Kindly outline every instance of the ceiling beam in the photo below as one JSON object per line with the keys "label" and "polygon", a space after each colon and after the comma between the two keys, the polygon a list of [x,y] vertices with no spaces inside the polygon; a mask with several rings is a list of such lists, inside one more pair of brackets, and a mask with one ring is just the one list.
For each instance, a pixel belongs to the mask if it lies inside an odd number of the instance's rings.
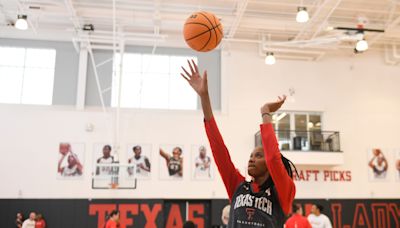
{"label": "ceiling beam", "polygon": [[324,0],[324,2],[318,5],[317,8],[313,14],[312,14],[310,19],[303,28],[296,36],[294,39],[294,40],[305,39],[305,36],[311,28],[312,29],[320,21],[321,17],[324,17],[324,13],[326,12],[329,5],[335,5],[336,2],[342,0]]}
{"label": "ceiling beam", "polygon": [[227,38],[233,38],[240,24],[240,22],[245,12],[249,2],[249,0],[238,0],[236,10],[236,16],[234,19],[227,35]]}

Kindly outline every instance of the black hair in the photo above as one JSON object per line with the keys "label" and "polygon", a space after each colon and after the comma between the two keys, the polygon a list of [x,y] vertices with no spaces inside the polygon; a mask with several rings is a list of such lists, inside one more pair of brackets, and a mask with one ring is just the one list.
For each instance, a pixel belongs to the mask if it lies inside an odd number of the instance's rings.
{"label": "black hair", "polygon": [[181,147],[175,147],[174,150],[177,149],[178,149],[181,154],[182,154],[182,151]]}
{"label": "black hair", "polygon": [[119,214],[119,211],[117,210],[113,210],[109,215],[110,218],[114,216],[115,215]]}
{"label": "black hair", "polygon": [[318,204],[314,205],[317,207],[320,212],[323,212],[324,208],[322,205]]}
{"label": "black hair", "polygon": [[141,146],[139,145],[137,145],[132,148],[134,150],[141,149]]}
{"label": "black hair", "polygon": [[301,207],[301,206],[297,204],[293,204],[292,207],[292,213],[296,213]]}
{"label": "black hair", "polygon": [[102,148],[105,149],[103,148],[108,148],[111,152],[112,148],[110,145],[106,145]]}
{"label": "black hair", "polygon": [[191,221],[187,221],[183,224],[183,228],[195,228],[196,227],[194,223]]}
{"label": "black hair", "polygon": [[296,166],[291,161],[285,157],[286,156],[281,155],[281,159],[288,174],[292,179],[293,177],[293,173],[294,175],[293,171],[295,172],[296,176],[299,176],[299,174],[298,174]]}

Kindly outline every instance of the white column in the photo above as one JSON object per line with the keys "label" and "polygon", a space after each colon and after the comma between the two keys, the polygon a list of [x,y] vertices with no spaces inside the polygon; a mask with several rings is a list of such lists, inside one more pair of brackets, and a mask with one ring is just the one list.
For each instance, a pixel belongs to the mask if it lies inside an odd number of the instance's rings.
{"label": "white column", "polygon": [[85,106],[86,87],[87,75],[88,54],[88,51],[86,45],[81,45],[79,59],[79,64],[78,79],[77,88],[76,109],[79,110],[83,110]]}

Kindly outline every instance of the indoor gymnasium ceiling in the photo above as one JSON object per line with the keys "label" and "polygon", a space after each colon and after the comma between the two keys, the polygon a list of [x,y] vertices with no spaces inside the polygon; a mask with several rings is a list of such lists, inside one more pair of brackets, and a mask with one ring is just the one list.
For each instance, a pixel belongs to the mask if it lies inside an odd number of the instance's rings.
{"label": "indoor gymnasium ceiling", "polygon": [[[80,41],[89,39],[93,42],[106,45],[113,41],[113,33],[117,42],[123,40],[125,44],[143,44],[147,45],[167,43],[176,46],[184,45],[181,33],[184,21],[193,11],[201,10],[213,12],[221,19],[224,26],[225,38],[224,47],[232,46],[232,43],[252,43],[259,46],[260,53],[270,49],[284,57],[297,56],[314,60],[319,58],[329,51],[352,51],[357,40],[353,33],[343,30],[331,29],[335,27],[355,27],[361,23],[365,28],[378,29],[384,29],[385,33],[365,32],[365,38],[372,49],[384,50],[384,48],[400,42],[400,0],[243,0],[115,0],[115,19],[113,15],[113,0],[0,0],[0,37],[25,38],[74,41],[76,45]],[[26,14],[31,28],[25,31],[16,30],[12,25],[16,21],[17,14]],[[306,23],[299,23],[295,20],[298,6],[303,3],[310,15],[310,20]],[[94,24],[95,32],[82,32],[83,24]]]}

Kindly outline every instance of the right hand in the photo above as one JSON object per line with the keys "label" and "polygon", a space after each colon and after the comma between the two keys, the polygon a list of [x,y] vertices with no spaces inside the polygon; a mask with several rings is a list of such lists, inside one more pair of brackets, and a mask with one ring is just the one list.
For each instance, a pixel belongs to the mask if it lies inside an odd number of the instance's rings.
{"label": "right hand", "polygon": [[261,114],[275,112],[280,109],[281,105],[282,106],[286,99],[286,95],[284,95],[281,97],[279,96],[277,101],[275,102],[271,102],[264,104],[261,108]]}
{"label": "right hand", "polygon": [[182,65],[182,69],[185,73],[186,74],[181,73],[181,76],[186,80],[187,80],[190,85],[196,92],[200,97],[207,96],[208,94],[207,72],[207,71],[204,72],[202,77],[200,76],[198,68],[194,61],[192,59],[191,62],[187,59],[191,73],[189,73]]}

